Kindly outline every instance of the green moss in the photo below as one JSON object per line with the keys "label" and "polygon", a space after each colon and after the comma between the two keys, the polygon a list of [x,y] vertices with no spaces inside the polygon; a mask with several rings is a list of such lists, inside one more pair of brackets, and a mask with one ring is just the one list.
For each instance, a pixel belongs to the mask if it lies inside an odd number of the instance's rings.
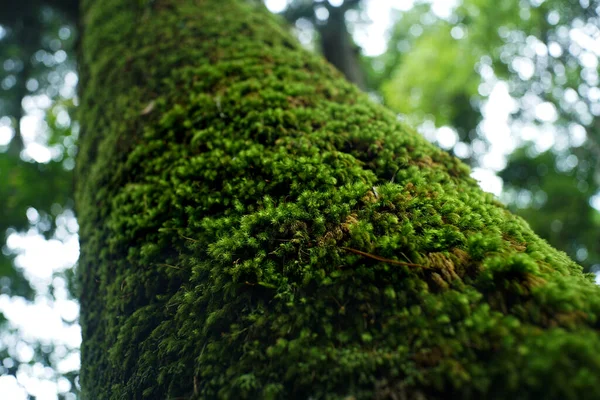
{"label": "green moss", "polygon": [[443,398],[596,398],[600,385],[594,377],[600,372],[598,323],[600,291],[575,263],[537,237],[521,219],[512,215],[490,195],[481,191],[463,164],[430,144],[344,80],[331,66],[301,49],[265,10],[234,0],[166,0],[143,2],[120,0],[84,1],[81,65],[81,110],[82,140],[77,170],[77,197],[81,244],[82,397],[91,399],[240,398],[256,399]]}

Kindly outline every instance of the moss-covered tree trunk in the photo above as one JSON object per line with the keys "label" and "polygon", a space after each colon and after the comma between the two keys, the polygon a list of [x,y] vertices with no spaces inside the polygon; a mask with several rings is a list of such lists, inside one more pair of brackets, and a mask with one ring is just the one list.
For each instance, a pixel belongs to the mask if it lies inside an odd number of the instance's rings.
{"label": "moss-covered tree trunk", "polygon": [[81,381],[84,399],[310,399],[507,399],[597,399],[600,392],[600,291],[574,262],[542,241],[524,223],[478,187],[463,164],[433,146],[347,82],[328,64],[301,49],[279,23],[264,10],[243,0],[84,0],[81,51],[81,142],[77,173],[77,199],[81,241],[80,279],[83,338]]}

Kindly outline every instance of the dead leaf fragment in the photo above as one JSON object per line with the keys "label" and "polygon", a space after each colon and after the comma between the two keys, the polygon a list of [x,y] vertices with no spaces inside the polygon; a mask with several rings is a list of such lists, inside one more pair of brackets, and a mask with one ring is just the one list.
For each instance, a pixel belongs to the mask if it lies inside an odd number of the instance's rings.
{"label": "dead leaf fragment", "polygon": [[155,101],[153,100],[150,102],[149,102],[147,106],[141,111],[140,115],[146,115],[148,114],[154,109],[155,105]]}

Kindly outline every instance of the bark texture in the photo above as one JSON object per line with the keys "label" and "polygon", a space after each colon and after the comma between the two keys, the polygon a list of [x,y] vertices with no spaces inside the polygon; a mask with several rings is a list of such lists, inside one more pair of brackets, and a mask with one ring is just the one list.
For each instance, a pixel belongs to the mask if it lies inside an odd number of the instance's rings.
{"label": "bark texture", "polygon": [[83,337],[81,381],[84,399],[445,399],[593,399],[600,393],[600,290],[578,265],[537,237],[523,220],[511,214],[469,176],[468,168],[396,120],[394,113],[372,102],[324,61],[302,50],[268,12],[243,0],[84,0],[81,52],[81,141],[77,172],[77,202],[81,242],[79,270]]}

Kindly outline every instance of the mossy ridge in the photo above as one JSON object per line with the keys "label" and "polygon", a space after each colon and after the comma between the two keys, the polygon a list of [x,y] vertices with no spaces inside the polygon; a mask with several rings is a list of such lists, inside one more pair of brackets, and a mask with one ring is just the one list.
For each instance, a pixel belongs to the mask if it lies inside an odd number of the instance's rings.
{"label": "mossy ridge", "polygon": [[593,398],[600,389],[592,377],[600,371],[598,324],[600,293],[577,265],[533,234],[528,226],[479,189],[464,165],[395,120],[394,114],[372,103],[319,58],[304,52],[267,12],[235,0],[161,0],[135,3],[125,0],[84,1],[84,30],[81,62],[83,135],[78,166],[78,212],[81,223],[82,347],[82,385],[86,398],[354,398]]}

